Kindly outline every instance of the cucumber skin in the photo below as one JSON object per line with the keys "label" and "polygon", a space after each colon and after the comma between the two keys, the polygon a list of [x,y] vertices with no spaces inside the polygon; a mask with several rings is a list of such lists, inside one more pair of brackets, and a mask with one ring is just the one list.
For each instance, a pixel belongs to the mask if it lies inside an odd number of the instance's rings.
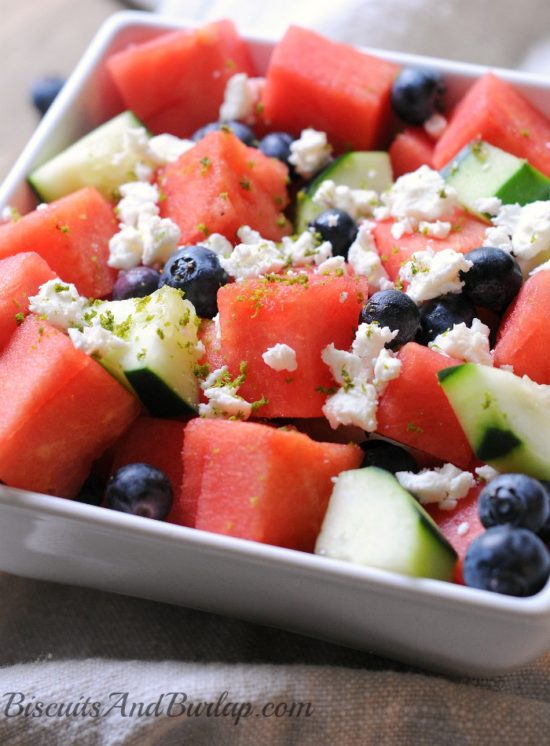
{"label": "cucumber skin", "polygon": [[134,391],[151,416],[169,419],[196,415],[197,411],[195,407],[182,399],[153,371],[147,368],[128,370],[124,371],[126,378]]}

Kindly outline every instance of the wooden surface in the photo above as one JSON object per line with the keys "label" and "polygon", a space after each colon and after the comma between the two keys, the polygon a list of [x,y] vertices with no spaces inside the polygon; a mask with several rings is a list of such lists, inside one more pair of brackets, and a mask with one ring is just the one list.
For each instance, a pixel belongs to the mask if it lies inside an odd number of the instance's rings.
{"label": "wooden surface", "polygon": [[91,39],[103,21],[114,12],[124,9],[129,4],[114,0],[0,0],[0,100],[1,104],[0,125],[0,181],[4,178],[38,123],[39,117],[31,105],[29,93],[32,82],[46,74],[56,74],[67,77]]}

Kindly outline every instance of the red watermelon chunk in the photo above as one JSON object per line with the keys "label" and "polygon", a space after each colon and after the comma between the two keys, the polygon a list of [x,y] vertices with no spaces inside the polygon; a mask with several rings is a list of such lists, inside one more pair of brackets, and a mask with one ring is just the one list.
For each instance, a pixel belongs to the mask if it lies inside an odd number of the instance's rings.
{"label": "red watermelon chunk", "polygon": [[550,345],[550,329],[546,315],[547,310],[550,306],[550,271],[540,271],[531,276],[523,285],[501,323],[494,352],[494,366],[512,365],[514,373],[519,376],[526,375],[534,381],[541,384],[550,384],[550,357],[547,352]]}
{"label": "red watermelon chunk", "polygon": [[394,177],[396,179],[400,176],[414,171],[423,165],[433,167],[433,160],[434,142],[422,128],[409,127],[396,136],[389,149],[389,153]]}
{"label": "red watermelon chunk", "polygon": [[123,466],[134,463],[146,463],[162,471],[170,480],[173,490],[173,507],[166,518],[167,522],[178,523],[178,516],[182,478],[182,456],[184,424],[180,421],[143,416],[138,418],[117,443],[113,453],[112,473]]}
{"label": "red watermelon chunk", "polygon": [[109,240],[118,229],[112,206],[103,198],[95,188],[87,187],[55,201],[40,209],[36,209],[16,221],[0,226],[0,259],[29,251],[38,253],[64,282],[74,283],[82,295],[98,298],[110,294],[117,273],[107,266],[109,251]]}
{"label": "red watermelon chunk", "polygon": [[342,471],[358,467],[362,459],[362,451],[358,446],[316,442],[296,431],[279,429],[263,424],[233,421],[195,419],[188,424],[185,431],[183,455],[185,475],[202,462],[202,479],[184,480],[184,498],[189,506],[195,506],[196,517],[189,516],[183,521],[188,525],[193,522],[195,528],[289,548],[312,551],[323,519],[332,489],[332,479]]}
{"label": "red watermelon chunk", "polygon": [[435,251],[450,249],[463,253],[482,246],[487,225],[462,210],[458,210],[449,218],[452,225],[451,233],[444,239],[428,238],[418,232],[404,235],[398,240],[393,237],[391,231],[394,220],[388,220],[376,222],[373,231],[375,242],[383,264],[391,280],[395,281],[398,277],[399,271],[403,263],[407,262],[413,253],[431,248]]}
{"label": "red watermelon chunk", "polygon": [[312,31],[291,25],[273,51],[267,72],[265,88],[263,92],[264,118],[274,130],[283,130],[298,136],[303,128],[311,127],[326,132],[329,141],[337,151],[377,149],[387,141],[390,121],[390,93],[393,80],[399,69],[395,64],[364,53],[347,44],[336,43]]}
{"label": "red watermelon chunk", "polygon": [[130,46],[108,58],[107,66],[127,108],[131,110],[155,133],[169,133],[182,137],[188,137],[201,126],[218,119],[219,109],[224,97],[225,84],[232,75],[241,72],[253,75],[254,71],[247,44],[240,38],[231,20],[220,20],[195,30],[180,30],[162,35],[148,42]]}
{"label": "red watermelon chunk", "polygon": [[264,156],[258,149],[247,147],[228,130],[208,134],[195,146],[182,155],[177,162],[168,165],[160,171],[158,180],[164,197],[161,203],[162,216],[171,218],[181,229],[181,243],[198,243],[212,233],[220,233],[235,243],[237,230],[244,225],[248,225],[261,233],[263,237],[278,241],[290,232],[291,227],[281,211],[288,204],[287,183],[288,171],[286,166],[275,159]]}
{"label": "red watermelon chunk", "polygon": [[473,458],[473,453],[455,414],[438,382],[437,371],[461,362],[411,341],[400,349],[398,354],[401,364],[401,371],[398,377],[390,381],[380,400],[377,415],[379,434],[410,447],[418,449],[464,469],[468,468]]}
{"label": "red watermelon chunk", "polygon": [[89,473],[92,463],[123,433],[140,411],[138,401],[94,360],[74,347],[68,337],[34,316],[29,316],[15,332],[0,358],[0,480],[8,485],[64,497],[74,497]]}
{"label": "red watermelon chunk", "polygon": [[[322,349],[332,342],[339,349],[349,349],[353,340],[361,308],[367,295],[367,284],[364,278],[347,276],[337,277],[310,274],[305,284],[280,275],[277,281],[266,279],[255,279],[222,287],[218,293],[218,300],[223,358],[233,376],[238,375],[241,362],[247,362],[247,378],[238,393],[251,402],[265,398],[269,401],[257,413],[263,417],[321,417],[327,390],[335,384],[330,371],[321,358]],[[278,343],[289,345],[296,353],[297,369],[276,371],[265,363],[261,355]]]}
{"label": "red watermelon chunk", "polygon": [[0,350],[4,347],[12,334],[28,312],[28,300],[29,296],[36,294],[40,286],[47,281],[55,278],[55,274],[44,260],[37,254],[33,252],[19,254],[0,260]]}
{"label": "red watermelon chunk", "polygon": [[550,149],[546,146],[550,139],[550,120],[539,111],[518,91],[509,83],[491,73],[487,73],[475,81],[453,111],[447,127],[438,141],[434,151],[434,168],[441,169],[470,141],[477,138],[484,140],[495,146],[520,158],[525,158],[537,169],[550,177]]}

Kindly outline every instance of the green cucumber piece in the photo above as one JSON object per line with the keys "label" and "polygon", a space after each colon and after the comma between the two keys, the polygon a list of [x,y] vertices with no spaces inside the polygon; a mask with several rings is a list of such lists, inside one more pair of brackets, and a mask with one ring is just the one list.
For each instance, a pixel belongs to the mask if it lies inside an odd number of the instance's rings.
{"label": "green cucumber piece", "polygon": [[329,165],[309,184],[308,188],[298,194],[295,221],[295,227],[297,234],[306,230],[310,221],[314,220],[324,209],[313,202],[313,197],[322,182],[329,179],[334,181],[336,185],[345,185],[354,189],[371,189],[378,192],[384,191],[392,185],[393,179],[390,159],[386,152],[370,151],[355,151],[344,154],[336,159]]}
{"label": "green cucumber piece", "polygon": [[524,473],[540,479],[550,479],[550,386],[535,383],[527,378],[519,377],[508,371],[471,363],[444,369],[438,373],[440,383],[477,457],[500,471]]}
{"label": "green cucumber piece", "polygon": [[124,146],[128,130],[145,126],[131,111],[125,111],[95,129],[33,171],[28,177],[28,181],[40,200],[50,202],[87,186],[96,187],[107,200],[117,196],[119,185],[136,179],[135,171],[137,163],[142,159],[139,154]]}
{"label": "green cucumber piece", "polygon": [[457,191],[459,201],[470,212],[487,220],[487,215],[481,213],[475,206],[479,198],[496,197],[504,204],[517,204],[524,205],[534,201],[550,199],[550,179],[533,167],[528,162],[483,141],[474,141],[465,146],[453,160],[440,172],[447,183]]}
{"label": "green cucumber piece", "polygon": [[393,474],[377,467],[367,467],[360,469],[343,472],[337,477],[320,533],[316,542],[315,553],[333,558],[412,576],[452,580],[457,554],[429,515],[410,493],[401,486]]}
{"label": "green cucumber piece", "polygon": [[96,359],[125,386],[134,392],[153,416],[166,417],[175,417],[197,410],[199,398],[199,388],[195,370],[199,355],[197,348],[197,330],[200,321],[192,304],[184,299],[179,290],[164,286],[147,297],[97,303],[92,307],[90,324],[97,321],[128,343],[122,347],[114,347],[95,355]]}

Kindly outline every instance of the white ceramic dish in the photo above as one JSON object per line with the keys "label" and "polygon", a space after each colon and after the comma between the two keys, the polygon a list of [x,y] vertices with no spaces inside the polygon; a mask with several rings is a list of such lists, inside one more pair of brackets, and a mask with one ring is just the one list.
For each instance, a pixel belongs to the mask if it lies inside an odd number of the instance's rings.
{"label": "white ceramic dish", "polygon": [[[438,670],[469,675],[499,673],[532,660],[550,648],[550,585],[535,597],[516,599],[425,579],[412,579],[311,555],[166,524],[56,498],[0,487],[0,569],[28,577],[70,583],[194,607],[288,629]],[[114,15],[100,30],[52,108],[48,112],[0,190],[0,208],[9,203],[25,213],[36,204],[24,178],[31,169],[93,127],[123,108],[103,68],[104,58],[132,41],[141,41],[179,25],[170,20],[132,11]],[[480,67],[392,53],[375,52],[399,62],[432,65],[446,73],[451,100],[457,97],[472,79],[485,70]],[[550,115],[550,79],[506,71],[497,72],[520,87],[540,108]],[[264,68],[273,43],[253,38],[251,45],[259,69]]]}

